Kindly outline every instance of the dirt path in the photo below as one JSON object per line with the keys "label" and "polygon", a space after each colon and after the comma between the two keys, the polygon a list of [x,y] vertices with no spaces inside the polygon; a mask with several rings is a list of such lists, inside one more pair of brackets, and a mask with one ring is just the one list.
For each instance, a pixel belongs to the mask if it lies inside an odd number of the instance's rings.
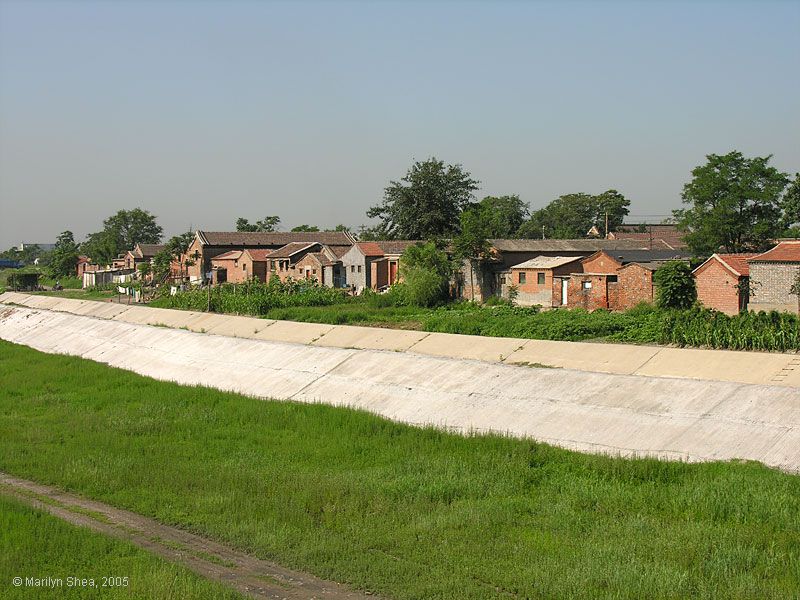
{"label": "dirt path", "polygon": [[78,526],[84,526],[107,535],[130,542],[166,559],[180,564],[206,578],[218,581],[254,598],[303,600],[320,599],[335,600],[371,598],[375,596],[349,590],[338,583],[319,579],[311,575],[290,570],[273,563],[253,557],[213,541],[131,512],[115,508],[106,504],[81,498],[52,487],[17,478],[0,472],[0,493],[5,492],[24,502]]}

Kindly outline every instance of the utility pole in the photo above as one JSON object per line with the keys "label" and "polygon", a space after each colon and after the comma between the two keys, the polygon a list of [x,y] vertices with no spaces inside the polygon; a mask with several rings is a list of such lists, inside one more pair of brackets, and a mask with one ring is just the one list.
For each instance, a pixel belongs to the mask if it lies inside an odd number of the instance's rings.
{"label": "utility pole", "polygon": [[545,225],[542,225],[542,238],[544,241],[545,237]]}
{"label": "utility pole", "polygon": [[606,209],[605,214],[605,225],[604,236],[607,240],[608,238],[608,233],[609,235],[608,226],[608,212]]}

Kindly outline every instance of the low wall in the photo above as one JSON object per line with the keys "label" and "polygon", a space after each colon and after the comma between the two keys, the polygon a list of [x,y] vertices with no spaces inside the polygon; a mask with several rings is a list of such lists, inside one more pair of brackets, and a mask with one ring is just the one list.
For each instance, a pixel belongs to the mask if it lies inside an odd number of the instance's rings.
{"label": "low wall", "polygon": [[[584,372],[565,369],[526,368],[501,364],[412,353],[333,347],[215,335],[35,308],[0,305],[0,338],[43,351],[80,356],[160,379],[235,391],[257,397],[341,405],[370,411],[391,419],[417,425],[433,425],[461,432],[492,431],[531,438],[582,451],[651,456],[692,461],[735,459],[752,459],[783,470],[800,471],[800,404],[797,388]],[[235,322],[236,317],[195,314],[191,317],[213,328],[251,326],[250,320]],[[298,338],[307,334],[301,324],[279,322],[265,325],[263,331],[282,326],[299,329]],[[106,304],[109,314],[121,308]],[[137,314],[125,311],[132,320]]]}

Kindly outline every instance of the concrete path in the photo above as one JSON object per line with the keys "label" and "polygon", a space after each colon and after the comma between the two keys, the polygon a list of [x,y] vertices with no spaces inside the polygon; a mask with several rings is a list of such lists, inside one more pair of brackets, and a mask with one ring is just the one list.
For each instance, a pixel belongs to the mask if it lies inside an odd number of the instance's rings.
{"label": "concrete path", "polygon": [[[24,307],[0,306],[0,338],[48,352],[76,355],[160,379],[236,391],[256,397],[340,405],[370,411],[388,418],[416,425],[431,425],[465,433],[491,431],[531,438],[582,451],[694,461],[748,459],[789,471],[800,471],[800,391],[793,387],[588,372],[566,369],[528,368],[492,362],[401,352],[334,347],[258,339],[244,339]],[[267,325],[258,336],[277,325]]]}
{"label": "concrete path", "polygon": [[0,491],[36,508],[43,510],[74,525],[82,526],[133,544],[173,562],[183,565],[203,577],[221,582],[250,597],[289,600],[311,600],[315,599],[348,600],[375,598],[375,596],[352,591],[337,583],[320,579],[308,574],[290,570],[273,563],[238,551],[214,541],[158,522],[153,519],[99,502],[82,498],[51,487],[11,476],[0,472]]}
{"label": "concrete path", "polygon": [[669,377],[800,387],[800,355],[796,354],[672,348],[665,347],[498,338],[377,328],[277,321],[248,317],[114,304],[8,292],[0,296],[0,303],[15,304],[130,323],[155,325],[226,336],[331,347],[411,352],[425,355],[527,365],[540,365],[604,373]]}

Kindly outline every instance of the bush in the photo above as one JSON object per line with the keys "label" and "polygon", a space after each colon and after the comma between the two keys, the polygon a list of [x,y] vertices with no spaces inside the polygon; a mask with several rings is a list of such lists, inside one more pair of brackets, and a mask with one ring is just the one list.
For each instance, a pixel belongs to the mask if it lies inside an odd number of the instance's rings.
{"label": "bush", "polygon": [[449,282],[453,271],[453,267],[445,252],[437,246],[435,242],[431,241],[424,244],[419,244],[409,247],[405,252],[401,260],[401,273],[403,280],[403,294],[407,303],[423,307],[435,306],[444,303],[448,298]]}
{"label": "bush", "polygon": [[654,276],[654,280],[656,287],[656,303],[660,308],[688,309],[696,302],[697,296],[695,280],[689,265],[681,261],[669,261],[657,269]]}

